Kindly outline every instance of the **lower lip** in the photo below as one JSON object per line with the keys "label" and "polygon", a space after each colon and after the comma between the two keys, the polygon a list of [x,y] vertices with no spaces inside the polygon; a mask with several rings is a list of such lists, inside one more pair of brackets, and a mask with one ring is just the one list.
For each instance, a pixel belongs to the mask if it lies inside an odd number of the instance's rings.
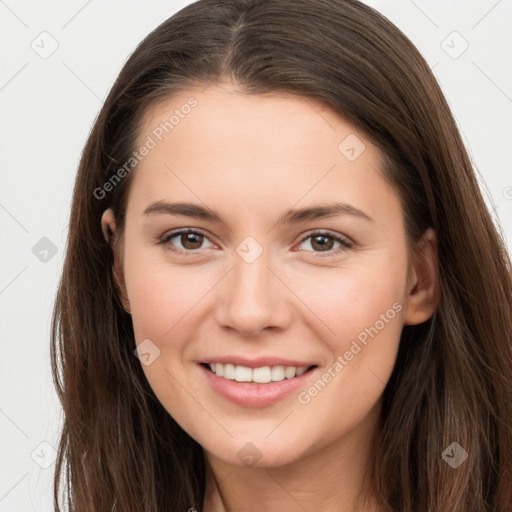
{"label": "lower lip", "polygon": [[305,384],[319,367],[312,368],[300,376],[289,379],[285,379],[281,381],[262,384],[256,384],[228,379],[218,376],[209,369],[202,365],[198,365],[207,379],[212,388],[221,396],[242,407],[255,408],[261,408],[275,403],[284,398]]}

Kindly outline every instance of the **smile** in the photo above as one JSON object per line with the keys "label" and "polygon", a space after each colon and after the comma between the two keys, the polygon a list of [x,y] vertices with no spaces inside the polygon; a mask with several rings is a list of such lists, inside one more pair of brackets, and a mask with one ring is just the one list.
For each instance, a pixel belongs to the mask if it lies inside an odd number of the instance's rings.
{"label": "smile", "polygon": [[264,366],[252,368],[228,363],[200,363],[198,367],[212,390],[221,397],[241,407],[248,408],[262,408],[276,403],[288,396],[301,387],[306,387],[316,376],[319,370],[318,365],[297,367],[289,366]]}
{"label": "smile", "polygon": [[277,365],[279,366],[264,366],[256,368],[252,368],[240,365],[216,363],[210,363],[208,366],[213,373],[225,379],[234,380],[238,382],[250,382],[262,384],[272,382],[277,382],[300,376],[312,367],[303,366],[299,367]]}

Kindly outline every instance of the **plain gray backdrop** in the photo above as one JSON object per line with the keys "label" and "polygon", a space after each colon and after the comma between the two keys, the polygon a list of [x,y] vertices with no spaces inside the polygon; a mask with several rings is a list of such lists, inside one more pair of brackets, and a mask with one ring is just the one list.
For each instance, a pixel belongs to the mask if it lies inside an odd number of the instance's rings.
{"label": "plain gray backdrop", "polygon": [[[107,93],[126,59],[143,37],[190,1],[102,1],[98,0],[48,1],[0,0],[0,108],[1,152],[0,222],[1,250],[0,257],[0,512],[52,511],[54,459],[62,416],[51,378],[49,358],[49,333],[52,308],[65,250],[71,195],[80,154],[89,131]],[[512,177],[511,166],[512,126],[512,0],[430,0],[367,0],[368,4],[376,8],[398,26],[416,45],[433,70],[449,102],[475,165],[490,211],[512,250]]]}

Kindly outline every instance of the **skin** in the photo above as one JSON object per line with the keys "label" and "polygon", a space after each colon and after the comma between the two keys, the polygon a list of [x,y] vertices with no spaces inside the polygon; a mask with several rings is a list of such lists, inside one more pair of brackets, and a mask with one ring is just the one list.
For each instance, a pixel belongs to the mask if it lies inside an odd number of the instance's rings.
{"label": "skin", "polygon": [[[208,474],[205,510],[290,512],[306,510],[353,511],[363,483],[365,466],[371,454],[371,441],[377,429],[383,392],[394,367],[403,324],[421,324],[433,314],[438,301],[436,236],[428,229],[421,247],[407,247],[403,214],[396,192],[383,177],[379,150],[361,133],[325,105],[291,94],[245,95],[229,84],[219,84],[203,89],[191,89],[147,111],[140,128],[140,143],[192,95],[199,104],[138,164],[129,196],[125,229],[113,268],[125,309],[132,315],[136,344],[150,338],[161,354],[143,370],[158,399],[185,431],[202,445],[212,472]],[[401,308],[331,381],[306,404],[299,403],[296,392],[273,405],[255,410],[234,404],[215,394],[196,363],[209,357],[229,354],[272,355],[316,362],[322,372],[328,370],[366,327],[373,326],[395,303]],[[373,221],[346,214],[279,226],[275,221],[288,210],[335,202],[345,202],[369,215]],[[209,207],[222,217],[226,224],[171,214],[144,215],[144,210],[155,201],[188,202]],[[264,252],[249,264],[235,250],[248,235],[255,239]],[[352,162],[337,147],[349,134],[357,136],[366,149]],[[196,228],[205,234],[194,247],[183,235],[159,245],[160,238],[179,228]],[[330,237],[324,250],[309,234],[316,230],[329,230],[354,244],[346,249]],[[244,465],[236,454],[249,441],[258,449],[261,458],[251,467]],[[102,229],[115,231],[115,217],[110,209],[103,214]],[[169,245],[190,252],[184,255],[171,253]],[[311,380],[300,391],[315,383]]]}

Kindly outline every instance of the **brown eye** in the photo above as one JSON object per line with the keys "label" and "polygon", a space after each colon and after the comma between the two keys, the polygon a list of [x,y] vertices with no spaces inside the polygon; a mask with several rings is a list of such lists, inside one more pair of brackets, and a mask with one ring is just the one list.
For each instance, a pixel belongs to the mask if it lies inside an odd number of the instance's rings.
{"label": "brown eye", "polygon": [[192,250],[200,248],[202,244],[204,236],[198,233],[184,233],[180,235],[180,241],[185,249]]}
{"label": "brown eye", "polygon": [[315,249],[321,251],[330,250],[334,244],[334,241],[332,237],[323,235],[313,235],[311,245]]}
{"label": "brown eye", "polygon": [[[333,255],[352,247],[352,244],[349,240],[330,232],[321,231],[312,233],[302,239],[301,244],[305,244],[306,241],[309,241],[309,246],[314,250],[308,252],[321,253],[326,253],[325,256]],[[335,244],[339,244],[336,248]]]}
{"label": "brown eye", "polygon": [[176,253],[185,254],[189,253],[192,254],[200,249],[204,248],[203,243],[209,239],[202,233],[196,230],[187,229],[189,230],[181,230],[172,232],[164,236],[159,242],[159,243],[164,245],[166,249]]}

